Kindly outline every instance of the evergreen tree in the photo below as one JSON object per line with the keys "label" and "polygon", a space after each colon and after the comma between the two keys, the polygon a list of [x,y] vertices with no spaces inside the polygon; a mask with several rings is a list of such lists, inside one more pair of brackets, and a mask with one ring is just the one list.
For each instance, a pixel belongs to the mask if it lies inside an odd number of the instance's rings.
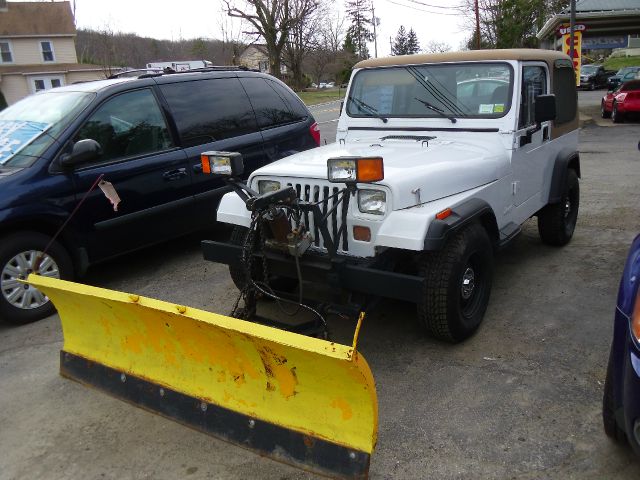
{"label": "evergreen tree", "polygon": [[406,50],[407,54],[417,54],[420,50],[419,42],[415,31],[411,28],[407,36],[406,46]]}
{"label": "evergreen tree", "polygon": [[366,42],[373,41],[371,9],[370,0],[347,0],[345,4],[347,14],[351,21],[351,24],[347,30],[347,34],[351,40],[355,48],[356,55],[361,59],[369,58],[369,52]]}
{"label": "evergreen tree", "polygon": [[392,55],[403,55],[407,54],[407,46],[408,39],[405,28],[401,25],[396,36],[394,41],[392,45],[391,51]]}

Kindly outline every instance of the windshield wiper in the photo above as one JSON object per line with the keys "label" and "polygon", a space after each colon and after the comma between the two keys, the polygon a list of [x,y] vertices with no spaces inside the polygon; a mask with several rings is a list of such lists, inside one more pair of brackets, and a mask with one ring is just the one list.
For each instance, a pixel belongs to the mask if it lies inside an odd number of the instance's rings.
{"label": "windshield wiper", "polygon": [[359,99],[350,96],[348,99],[354,103],[362,110],[368,111],[371,115],[382,120],[384,123],[388,123],[388,119],[382,115],[372,106],[366,103]]}
{"label": "windshield wiper", "polygon": [[442,110],[436,107],[430,103],[424,100],[417,97],[413,98],[418,101],[424,105],[427,108],[439,114],[443,117],[449,119],[452,123],[456,123],[457,119],[453,116],[446,113]]}

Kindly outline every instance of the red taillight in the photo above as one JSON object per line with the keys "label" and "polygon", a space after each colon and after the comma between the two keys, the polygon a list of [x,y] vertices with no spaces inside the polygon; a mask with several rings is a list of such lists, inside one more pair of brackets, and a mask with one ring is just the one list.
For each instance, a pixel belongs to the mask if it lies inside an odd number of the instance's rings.
{"label": "red taillight", "polygon": [[310,127],[310,133],[317,145],[320,146],[320,128],[317,123],[318,122],[314,122]]}

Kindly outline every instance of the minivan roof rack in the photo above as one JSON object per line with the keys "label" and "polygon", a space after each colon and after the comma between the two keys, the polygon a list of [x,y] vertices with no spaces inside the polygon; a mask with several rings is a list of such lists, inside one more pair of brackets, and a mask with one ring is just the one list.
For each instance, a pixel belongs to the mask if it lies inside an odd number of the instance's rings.
{"label": "minivan roof rack", "polygon": [[146,74],[161,74],[163,73],[162,69],[156,68],[145,68],[141,69],[137,69],[127,70],[112,74],[107,77],[109,79],[114,79],[124,75],[127,74],[139,72],[143,72]]}
{"label": "minivan roof rack", "polygon": [[150,68],[134,69],[120,72],[110,75],[107,79],[114,79],[127,74],[138,72],[144,72],[137,78],[144,78],[160,76],[165,74],[209,72],[216,71],[248,71],[259,72],[259,69],[251,69],[245,66],[241,65],[239,66],[213,66],[197,68],[181,71],[175,71],[169,67],[163,68]]}

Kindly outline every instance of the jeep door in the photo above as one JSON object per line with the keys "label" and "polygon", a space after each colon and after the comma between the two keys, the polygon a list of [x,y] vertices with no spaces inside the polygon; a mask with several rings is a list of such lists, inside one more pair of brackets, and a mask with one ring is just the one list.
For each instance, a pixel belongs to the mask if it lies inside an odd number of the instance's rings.
{"label": "jeep door", "polygon": [[200,155],[205,151],[230,151],[242,153],[245,166],[245,177],[258,166],[263,164],[265,158],[262,136],[258,130],[254,113],[247,97],[237,77],[233,76],[220,77],[170,83],[163,78],[158,79],[159,88],[174,118],[180,142],[187,156],[188,168],[192,177],[192,193],[194,197],[194,207],[198,213],[201,226],[211,225],[215,220],[218,200],[227,189],[220,176],[202,174]]}
{"label": "jeep door", "polygon": [[184,153],[176,147],[156,98],[151,88],[142,88],[114,95],[101,103],[76,132],[68,146],[67,151],[79,140],[92,139],[98,142],[102,149],[102,155],[85,164],[77,165],[71,174],[78,200],[82,197],[100,175],[113,185],[121,200],[117,207],[112,206],[100,189],[96,188],[88,197],[79,211],[80,223],[83,227],[90,263],[98,260],[183,234],[193,228],[193,218],[188,215],[193,201],[191,194],[191,181]]}
{"label": "jeep door", "polygon": [[543,94],[548,94],[550,82],[546,64],[538,62],[525,62],[521,68],[521,76],[519,101],[514,103],[519,104],[519,108],[515,138],[515,147],[512,157],[512,165],[514,181],[512,192],[514,206],[523,206],[522,217],[527,218],[541,207],[539,199],[533,198],[540,193],[544,182],[545,169],[550,151],[549,145],[550,137],[550,122],[544,122],[540,128],[536,128],[534,107],[536,96]]}

